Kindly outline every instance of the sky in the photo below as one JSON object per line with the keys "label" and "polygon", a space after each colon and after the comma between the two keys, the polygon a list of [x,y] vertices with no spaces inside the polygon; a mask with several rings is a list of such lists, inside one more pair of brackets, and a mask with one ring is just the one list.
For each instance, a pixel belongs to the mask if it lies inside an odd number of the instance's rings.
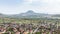
{"label": "sky", "polygon": [[60,0],[0,0],[0,13],[7,14],[17,14],[27,12],[28,10],[32,10],[37,13],[42,13],[55,14],[60,14]]}

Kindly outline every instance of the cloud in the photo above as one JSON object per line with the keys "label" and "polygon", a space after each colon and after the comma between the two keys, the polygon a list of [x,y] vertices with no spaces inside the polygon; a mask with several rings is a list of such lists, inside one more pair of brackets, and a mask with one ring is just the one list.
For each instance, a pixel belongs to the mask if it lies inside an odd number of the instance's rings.
{"label": "cloud", "polygon": [[23,0],[23,4],[31,4],[32,2],[32,0]]}
{"label": "cloud", "polygon": [[55,14],[59,14],[60,12],[60,0],[24,0],[23,4],[24,3],[25,4],[20,5],[17,9],[16,11],[20,11],[24,12],[31,9],[31,10],[35,10],[33,11],[40,13],[38,12],[43,13]]}
{"label": "cloud", "polygon": [[[28,11],[28,10],[34,10],[35,12],[38,12],[38,13],[49,13],[49,14],[57,14],[60,13],[60,0],[22,0],[22,1],[16,2],[16,1],[14,1],[11,3],[11,1],[9,2],[6,1],[9,5],[6,5],[6,3],[4,5],[1,3],[1,5],[0,5],[0,13],[5,13],[5,14],[15,14],[15,13],[22,13]],[[9,3],[11,3],[10,5]],[[0,1],[0,2],[2,2]],[[13,3],[14,2],[14,3]],[[13,4],[13,5],[12,5]],[[14,5],[15,4],[15,5]]]}

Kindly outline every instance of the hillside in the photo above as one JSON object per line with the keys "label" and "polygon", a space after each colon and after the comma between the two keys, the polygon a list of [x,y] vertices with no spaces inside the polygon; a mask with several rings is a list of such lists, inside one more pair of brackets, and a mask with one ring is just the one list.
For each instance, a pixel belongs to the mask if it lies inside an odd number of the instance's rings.
{"label": "hillside", "polygon": [[18,14],[13,15],[9,15],[1,14],[0,12],[0,17],[4,17],[13,18],[53,18],[51,17],[55,18],[59,17],[60,19],[60,14],[50,14],[38,13],[33,12],[35,11],[29,10],[27,12]]}

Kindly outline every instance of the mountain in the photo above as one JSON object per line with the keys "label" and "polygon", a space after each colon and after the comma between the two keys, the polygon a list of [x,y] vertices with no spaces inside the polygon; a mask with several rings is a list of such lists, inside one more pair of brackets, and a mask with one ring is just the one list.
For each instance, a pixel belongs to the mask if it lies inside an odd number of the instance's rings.
{"label": "mountain", "polygon": [[40,13],[35,13],[34,11],[30,10],[25,13],[17,14],[18,15],[13,15],[14,17],[23,18],[37,18],[44,17],[48,16],[48,14]]}
{"label": "mountain", "polygon": [[54,14],[56,15],[51,15],[54,17],[60,17],[60,14]]}
{"label": "mountain", "polygon": [[17,14],[13,15],[9,15],[1,14],[0,12],[0,17],[4,17],[13,18],[60,18],[60,14],[47,14],[41,13],[37,13],[31,10],[26,11],[28,12]]}
{"label": "mountain", "polygon": [[0,17],[7,17],[7,15],[5,15],[1,13],[0,12]]}

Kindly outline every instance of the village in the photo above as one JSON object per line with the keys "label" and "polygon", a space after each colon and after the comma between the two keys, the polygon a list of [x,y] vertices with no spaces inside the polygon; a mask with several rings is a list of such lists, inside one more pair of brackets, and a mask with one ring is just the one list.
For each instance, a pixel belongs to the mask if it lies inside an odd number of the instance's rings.
{"label": "village", "polygon": [[38,24],[32,23],[27,24],[25,23],[20,24],[14,23],[1,23],[0,26],[0,34],[60,34],[60,26],[57,26],[56,23],[52,24],[54,23],[49,23],[51,24],[47,23],[36,23]]}

